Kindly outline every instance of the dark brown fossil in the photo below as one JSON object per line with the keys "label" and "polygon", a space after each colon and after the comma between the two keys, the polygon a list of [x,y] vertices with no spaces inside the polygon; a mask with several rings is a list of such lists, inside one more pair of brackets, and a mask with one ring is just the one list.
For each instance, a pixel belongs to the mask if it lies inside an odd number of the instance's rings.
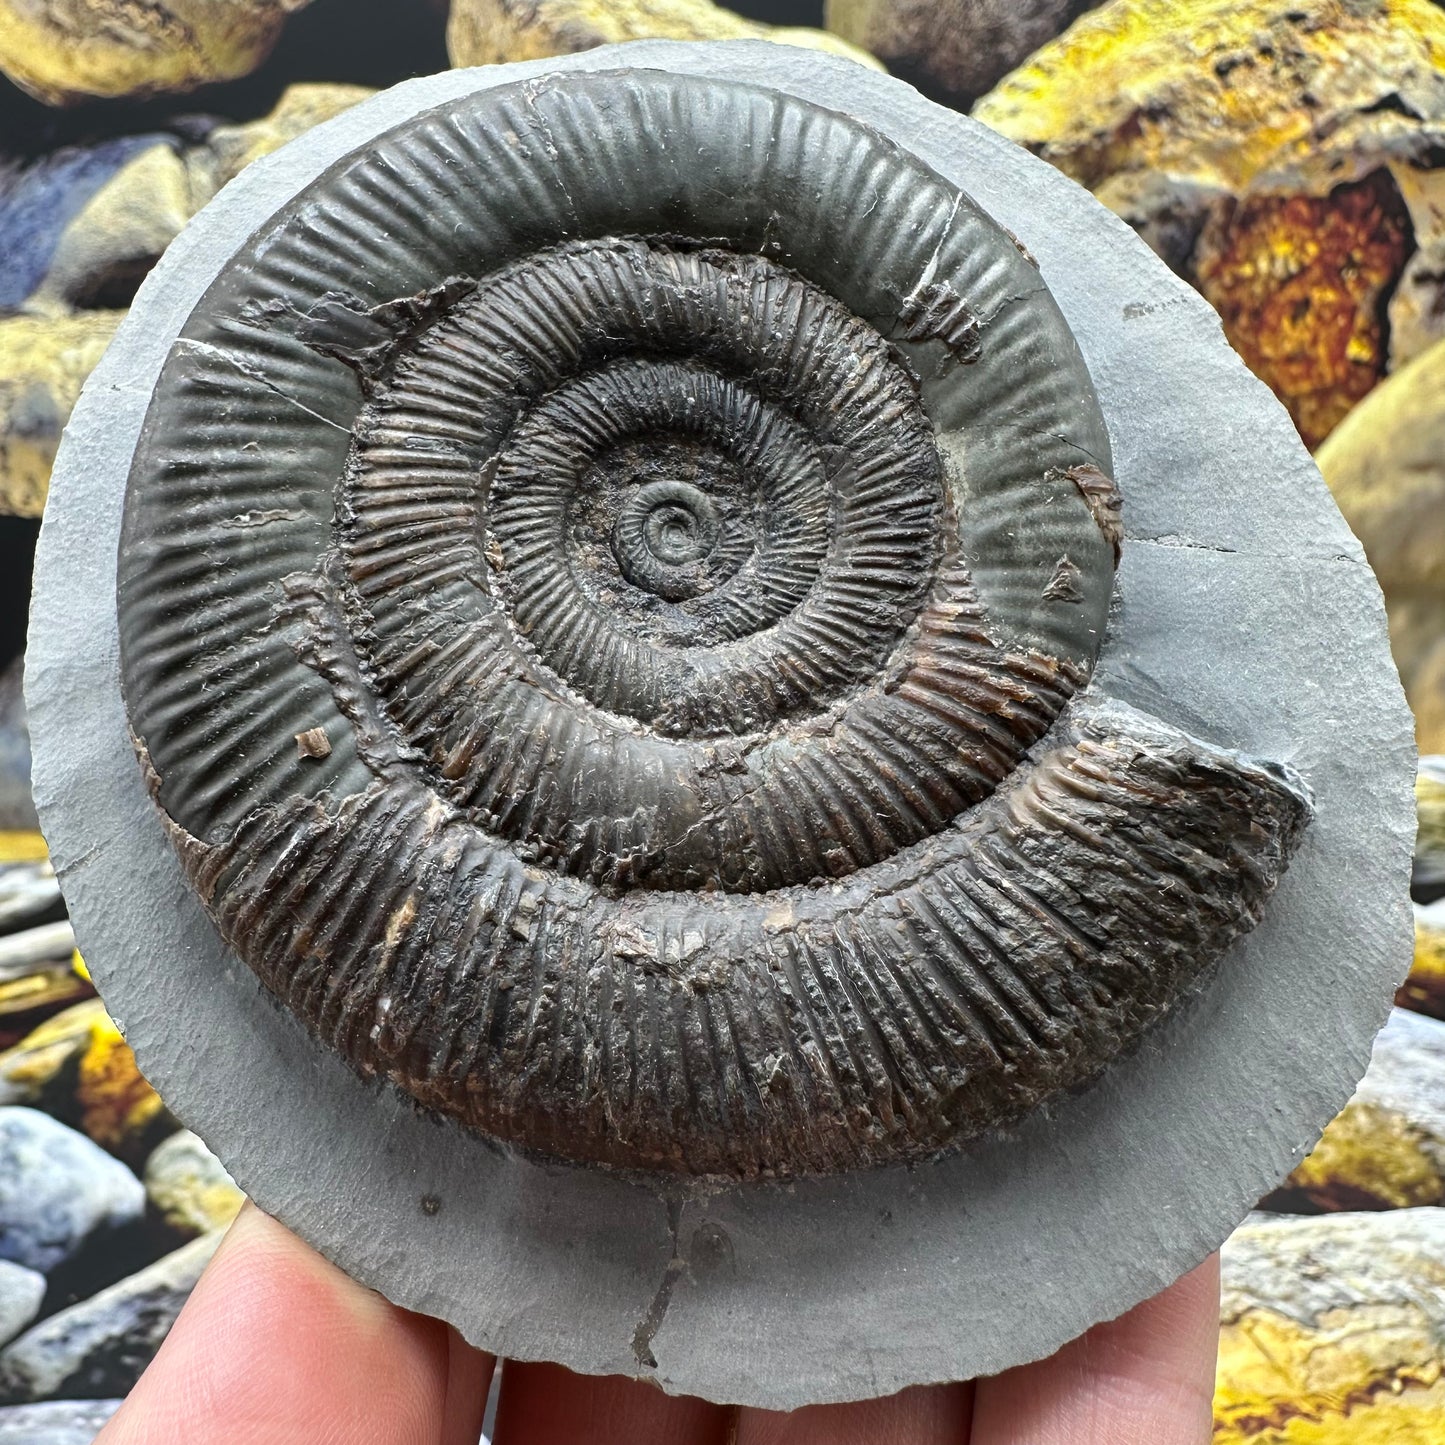
{"label": "dark brown fossil", "polygon": [[768,90],[634,70],[502,86],[427,113],[340,162],[244,243],[185,325],[155,393],[128,491],[119,583],[124,694],[137,743],[188,874],[229,943],[281,1002],[361,1071],[494,1138],[556,1158],[648,1171],[743,1177],[821,1172],[923,1157],[1021,1116],[1053,1092],[1086,1083],[1142,1034],[1261,911],[1310,812],[1304,785],[1287,769],[1241,757],[1083,690],[1101,646],[1122,530],[1105,429],[1082,358],[1043,281],[1010,236],[914,158],[857,122]]}

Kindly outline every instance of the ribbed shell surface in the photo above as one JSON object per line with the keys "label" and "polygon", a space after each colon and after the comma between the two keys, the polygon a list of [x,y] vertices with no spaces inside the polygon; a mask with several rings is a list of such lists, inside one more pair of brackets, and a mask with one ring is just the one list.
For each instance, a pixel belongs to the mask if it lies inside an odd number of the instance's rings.
{"label": "ribbed shell surface", "polygon": [[554,1158],[646,1171],[739,1177],[816,1173],[926,1156],[1002,1123],[1106,1068],[1259,913],[1309,815],[1305,786],[1287,770],[1201,743],[1129,709],[1081,697],[1103,639],[1120,534],[1106,430],[1078,347],[1023,246],[907,152],[849,118],[764,89],[637,70],[505,85],[424,114],[335,166],[243,243],[184,327],[158,384],[130,479],[118,577],[124,690],[137,747],[188,873],[230,945],[324,1045],[471,1129]]}

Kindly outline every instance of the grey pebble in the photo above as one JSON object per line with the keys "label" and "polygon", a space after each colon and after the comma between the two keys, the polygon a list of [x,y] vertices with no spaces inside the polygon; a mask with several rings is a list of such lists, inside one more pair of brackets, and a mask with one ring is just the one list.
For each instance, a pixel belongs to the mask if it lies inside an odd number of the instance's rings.
{"label": "grey pebble", "polygon": [[36,1110],[19,1106],[0,1107],[0,1258],[46,1274],[71,1257],[98,1231],[120,1227],[141,1218],[145,1207],[145,1189],[133,1172],[84,1136]]}
{"label": "grey pebble", "polygon": [[44,1276],[33,1270],[6,1260],[0,1260],[0,1346],[12,1339],[32,1321],[39,1310],[46,1291],[46,1282]]}
{"label": "grey pebble", "polygon": [[54,1401],[0,1409],[0,1445],[89,1445],[121,1404],[119,1399],[76,1401]]}
{"label": "grey pebble", "polygon": [[218,1230],[188,1244],[94,1296],[43,1320],[0,1352],[0,1401],[19,1403],[58,1395],[103,1398],[127,1393],[154,1356],[223,1235]]}

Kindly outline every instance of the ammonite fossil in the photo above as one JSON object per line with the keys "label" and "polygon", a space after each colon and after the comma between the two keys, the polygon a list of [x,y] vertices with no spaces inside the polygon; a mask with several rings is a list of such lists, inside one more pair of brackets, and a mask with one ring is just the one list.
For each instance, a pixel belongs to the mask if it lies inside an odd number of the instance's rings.
{"label": "ammonite fossil", "polygon": [[1260,914],[1310,814],[1305,786],[1289,768],[1243,757],[1085,690],[1105,636],[1122,529],[1105,428],[1080,351],[1026,247],[905,150],[857,121],[775,91],[653,70],[506,84],[425,112],[332,167],[242,245],[187,320],[161,375],[129,479],[119,576],[123,685],[135,742],[189,878],[231,947],[323,1045],[471,1130],[547,1157],[641,1171],[743,1177],[826,1172],[931,1156],[1096,1077]]}

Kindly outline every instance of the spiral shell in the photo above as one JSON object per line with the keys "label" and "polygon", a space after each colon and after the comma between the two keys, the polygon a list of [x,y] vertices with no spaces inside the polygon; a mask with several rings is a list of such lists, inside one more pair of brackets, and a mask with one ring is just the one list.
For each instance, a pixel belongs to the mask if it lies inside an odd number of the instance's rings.
{"label": "spiral shell", "polygon": [[1134,1040],[1260,911],[1309,815],[1304,786],[1286,769],[1240,757],[1081,691],[1100,651],[1122,534],[1103,418],[1070,330],[1021,245],[912,156],[857,122],[771,90],[631,70],[505,85],[423,114],[339,163],[246,241],[186,322],[156,389],[127,494],[119,583],[123,686],[137,746],[189,877],[232,948],[323,1043],[464,1126],[549,1157],[630,1169],[734,1177],[815,1173],[929,1156],[1088,1080]]}

